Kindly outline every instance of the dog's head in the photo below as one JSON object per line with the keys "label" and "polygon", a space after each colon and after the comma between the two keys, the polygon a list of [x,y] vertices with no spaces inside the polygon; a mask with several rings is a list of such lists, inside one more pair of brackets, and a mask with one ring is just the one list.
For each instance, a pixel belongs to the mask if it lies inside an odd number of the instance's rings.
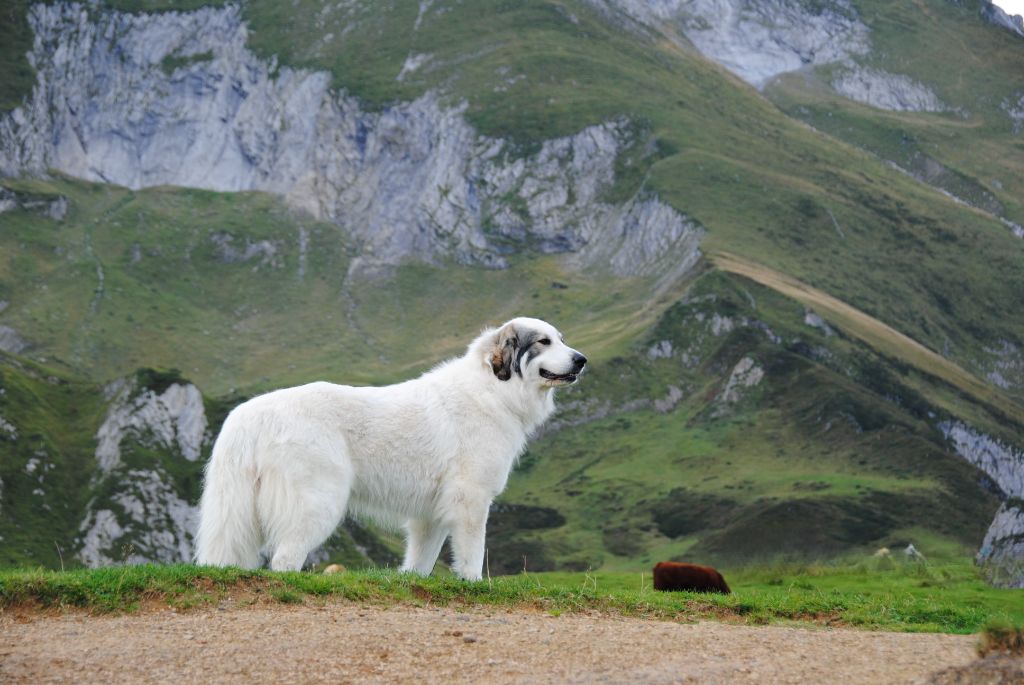
{"label": "dog's head", "polygon": [[563,337],[556,328],[542,320],[524,317],[511,320],[493,333],[488,358],[494,374],[500,381],[508,381],[516,376],[526,382],[532,382],[544,387],[554,387],[572,384],[576,382],[587,361],[584,355],[564,343]]}

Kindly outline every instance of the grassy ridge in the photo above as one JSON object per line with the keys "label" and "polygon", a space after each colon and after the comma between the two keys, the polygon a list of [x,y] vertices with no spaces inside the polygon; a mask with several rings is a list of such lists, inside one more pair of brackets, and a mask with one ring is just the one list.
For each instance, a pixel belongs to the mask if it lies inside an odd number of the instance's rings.
{"label": "grassy ridge", "polygon": [[754,262],[726,253],[718,253],[711,257],[717,268],[747,277],[798,301],[827,317],[832,322],[863,341],[882,354],[899,359],[926,373],[933,374],[977,400],[994,408],[1020,423],[1024,423],[1024,408],[997,388],[985,383],[958,365],[890,327],[839,300],[783,274],[768,269]]}
{"label": "grassy ridge", "polygon": [[462,606],[494,606],[539,609],[554,613],[596,610],[640,617],[674,620],[717,618],[754,624],[789,621],[915,632],[975,633],[990,622],[1024,623],[1024,599],[1019,592],[993,589],[985,585],[969,562],[950,562],[936,567],[896,564],[880,570],[874,560],[853,566],[774,566],[725,572],[734,591],[729,596],[654,592],[648,573],[547,573],[500,577],[473,583],[446,577],[421,577],[384,570],[348,572],[332,576],[176,566],[139,566],[76,571],[0,570],[0,607],[81,608],[97,612],[132,611],[153,602],[181,607],[203,606],[229,600],[242,604],[265,600],[286,603],[326,600],[354,601],[381,604],[432,604]]}

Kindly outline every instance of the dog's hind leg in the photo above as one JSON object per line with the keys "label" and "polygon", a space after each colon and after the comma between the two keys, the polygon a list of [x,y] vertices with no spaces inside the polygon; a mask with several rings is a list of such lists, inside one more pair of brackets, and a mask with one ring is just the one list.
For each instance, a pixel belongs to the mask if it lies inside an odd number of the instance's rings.
{"label": "dog's hind leg", "polygon": [[429,575],[433,569],[442,547],[448,535],[449,530],[438,521],[426,521],[412,518],[406,525],[407,532],[405,558],[401,570],[414,572],[423,575]]}
{"label": "dog's hind leg", "polygon": [[308,555],[329,537],[344,517],[352,482],[351,467],[344,455],[344,446],[309,444],[299,446],[293,444],[289,446],[291,454],[281,454],[274,461],[275,467],[263,473],[258,501],[260,516],[271,555],[270,568],[276,571],[301,569]]}
{"label": "dog's hind leg", "polygon": [[[334,492],[323,492],[313,493],[306,491],[301,494],[309,500],[296,503],[289,515],[287,523],[276,530],[274,536],[277,540],[270,562],[270,568],[276,571],[301,570],[307,556],[327,539],[337,527],[344,516],[347,496]],[[333,500],[328,504],[327,499]]]}

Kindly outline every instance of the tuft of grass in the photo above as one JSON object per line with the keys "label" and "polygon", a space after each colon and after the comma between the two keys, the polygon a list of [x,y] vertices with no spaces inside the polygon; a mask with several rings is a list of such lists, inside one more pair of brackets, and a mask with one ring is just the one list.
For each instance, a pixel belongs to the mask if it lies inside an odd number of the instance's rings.
{"label": "tuft of grass", "polygon": [[1024,656],[1024,626],[1007,622],[1003,620],[996,620],[986,625],[982,631],[978,648],[979,656],[984,657],[994,653],[1005,653],[1015,656]]}
{"label": "tuft of grass", "polygon": [[278,589],[280,590],[275,590],[271,593],[274,599],[283,604],[301,604],[304,602],[302,595],[289,589]]}

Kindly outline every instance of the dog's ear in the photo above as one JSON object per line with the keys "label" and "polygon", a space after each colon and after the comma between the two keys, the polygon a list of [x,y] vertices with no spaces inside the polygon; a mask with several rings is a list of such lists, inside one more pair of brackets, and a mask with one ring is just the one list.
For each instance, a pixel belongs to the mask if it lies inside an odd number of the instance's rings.
{"label": "dog's ear", "polygon": [[490,354],[490,361],[494,374],[499,380],[506,381],[511,378],[514,363],[516,359],[516,352],[520,345],[517,329],[512,324],[508,324],[496,332],[494,346]]}

